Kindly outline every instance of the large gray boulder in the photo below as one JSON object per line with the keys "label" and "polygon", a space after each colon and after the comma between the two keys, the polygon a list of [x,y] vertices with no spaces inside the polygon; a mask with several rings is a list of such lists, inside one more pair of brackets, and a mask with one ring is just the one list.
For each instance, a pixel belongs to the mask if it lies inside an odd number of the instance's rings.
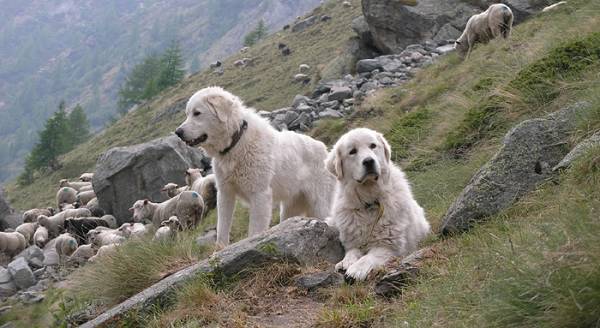
{"label": "large gray boulder", "polygon": [[93,182],[93,186],[101,208],[115,216],[120,224],[127,222],[131,215],[128,210],[136,200],[147,198],[153,201],[163,201],[167,199],[165,195],[161,193],[161,188],[170,181],[181,185],[185,185],[185,170],[189,168],[206,168],[210,166],[210,160],[198,149],[189,147],[176,136],[170,136],[134,146],[112,148],[102,155],[97,162]]}
{"label": "large gray boulder", "polygon": [[18,257],[8,264],[7,268],[12,277],[15,284],[19,289],[25,289],[36,284],[36,280],[32,271],[27,262],[23,257]]}
{"label": "large gray boulder", "polygon": [[444,38],[456,39],[464,28],[469,17],[481,11],[480,9],[461,0],[418,0],[416,6],[404,5],[412,1],[392,0],[362,0],[363,15],[369,28],[369,35],[365,32],[363,27],[357,21],[355,30],[360,31],[362,36],[370,38],[367,42],[371,41],[381,52],[387,54],[401,52],[406,46],[430,39],[440,39],[435,36],[441,32]]}
{"label": "large gray boulder", "polygon": [[502,148],[497,152],[491,160],[478,171],[448,210],[443,219],[442,232],[445,234],[469,229],[473,224],[499,212],[508,207],[521,197],[554,174],[553,168],[562,160],[569,151],[567,145],[568,137],[573,130],[577,118],[590,108],[590,104],[586,102],[580,102],[553,113],[543,118],[532,119],[522,122],[509,131],[504,139]]}
{"label": "large gray boulder", "polygon": [[19,257],[23,257],[27,262],[29,266],[35,269],[41,268],[45,265],[43,264],[44,260],[44,253],[38,246],[32,245],[34,246],[30,246],[17,255],[16,254],[15,258]]}
{"label": "large gray boulder", "polygon": [[12,276],[7,269],[1,266],[0,267],[0,298],[5,297],[11,296],[16,293],[17,289],[17,288],[12,278]]}
{"label": "large gray boulder", "polygon": [[275,263],[287,262],[296,263],[300,265],[315,264],[324,261],[335,263],[343,259],[344,251],[338,236],[338,231],[320,220],[296,217],[288,219],[260,235],[246,239],[231,245],[216,253],[210,258],[200,262],[171,275],[79,327],[85,328],[102,326],[106,323],[127,315],[131,311],[142,311],[151,309],[152,305],[168,299],[177,288],[201,274],[207,274],[218,279],[237,276],[251,268],[271,265]]}

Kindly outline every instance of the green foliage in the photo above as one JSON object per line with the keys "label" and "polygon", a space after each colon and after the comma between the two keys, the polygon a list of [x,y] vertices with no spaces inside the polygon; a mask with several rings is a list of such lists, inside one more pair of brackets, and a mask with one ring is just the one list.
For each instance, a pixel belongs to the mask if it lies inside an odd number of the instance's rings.
{"label": "green foliage", "polygon": [[426,109],[419,109],[407,113],[392,123],[390,131],[386,134],[386,138],[389,142],[392,149],[393,159],[397,160],[405,158],[409,155],[409,146],[416,141],[426,135],[425,129],[430,121],[431,117],[431,113]]}
{"label": "green foliage", "polygon": [[68,120],[70,128],[71,142],[74,146],[82,143],[86,141],[90,138],[90,125],[86,115],[82,107],[78,103],[68,116]]}
{"label": "green foliage", "polygon": [[249,47],[254,45],[260,40],[264,38],[268,35],[268,29],[265,24],[264,20],[261,19],[255,28],[255,29],[248,33],[244,38],[244,45]]}
{"label": "green foliage", "polygon": [[520,71],[515,79],[511,81],[510,86],[522,92],[528,102],[533,103],[546,104],[558,97],[559,93],[559,81],[576,77],[591,65],[597,65],[600,58],[600,32],[596,32],[584,37],[569,42],[550,51],[547,55]]}
{"label": "green foliage", "polygon": [[151,54],[145,57],[140,63],[135,66],[129,74],[124,84],[120,89],[118,95],[118,108],[120,113],[124,115],[133,105],[138,104],[155,96],[165,89],[174,85],[183,79],[185,72],[183,68],[184,63],[178,42],[173,42],[161,55]]}

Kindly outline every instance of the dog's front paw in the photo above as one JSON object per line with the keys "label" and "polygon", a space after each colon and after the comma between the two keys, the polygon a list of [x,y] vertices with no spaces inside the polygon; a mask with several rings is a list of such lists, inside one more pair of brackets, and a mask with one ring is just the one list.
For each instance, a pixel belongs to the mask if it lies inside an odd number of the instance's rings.
{"label": "dog's front paw", "polygon": [[352,265],[357,261],[359,260],[361,255],[359,251],[353,250],[348,251],[342,261],[338,262],[335,267],[336,272],[337,271],[345,271]]}
{"label": "dog's front paw", "polygon": [[345,275],[349,278],[359,281],[362,281],[366,279],[369,273],[373,270],[373,266],[369,260],[364,258],[352,264],[346,271]]}

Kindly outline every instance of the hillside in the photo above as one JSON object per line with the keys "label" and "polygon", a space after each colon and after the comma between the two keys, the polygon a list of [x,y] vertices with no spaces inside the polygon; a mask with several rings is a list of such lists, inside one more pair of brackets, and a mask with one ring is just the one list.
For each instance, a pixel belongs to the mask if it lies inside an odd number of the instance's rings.
{"label": "hillside", "polygon": [[[177,290],[173,298],[142,313],[135,313],[123,319],[121,326],[166,327],[219,326],[411,327],[596,327],[600,319],[600,211],[600,150],[596,147],[566,171],[546,182],[511,206],[465,233],[451,236],[432,235],[421,246],[432,248],[417,277],[409,280],[399,296],[390,298],[375,296],[372,284],[343,284],[309,293],[297,289],[294,276],[330,268],[326,264],[303,268],[291,263],[262,267],[230,280],[217,273],[198,277]],[[473,176],[501,148],[504,135],[520,121],[542,117],[581,100],[590,103],[590,114],[577,120],[577,130],[569,137],[569,148],[600,130],[600,4],[596,1],[570,0],[567,7],[537,15],[514,28],[511,38],[478,46],[465,62],[452,53],[418,72],[410,82],[398,87],[382,89],[367,97],[350,117],[321,121],[309,134],[331,145],[339,136],[353,127],[366,126],[383,132],[393,148],[393,159],[407,174],[418,202],[423,206],[435,232],[439,231],[444,214]],[[52,203],[57,181],[93,168],[96,156],[110,147],[138,143],[171,133],[184,117],[178,110],[195,90],[207,85],[222,85],[259,110],[272,110],[289,105],[295,95],[313,91],[317,77],[307,86],[291,83],[299,63],[306,63],[324,72],[345,55],[347,41],[353,34],[349,22],[361,12],[356,0],[351,9],[329,4],[315,10],[334,17],[300,33],[280,32],[244,53],[225,60],[225,73],[220,76],[207,72],[196,74],[123,118],[103,134],[63,157],[63,170],[37,178],[33,185],[24,188],[12,185],[7,190],[13,205],[22,209]],[[214,212],[200,229],[183,234],[171,244],[159,244],[144,240],[131,243],[105,261],[76,270],[70,290],[54,289],[47,299],[32,307],[15,306],[14,311],[0,317],[0,323],[20,319],[24,327],[47,324],[53,312],[62,324],[90,307],[109,308],[181,268],[205,258],[212,250],[197,246],[193,240],[207,226],[214,225]],[[239,240],[245,235],[247,212],[238,207],[232,239]],[[242,57],[256,57],[256,65],[242,69],[232,68],[232,62]],[[289,57],[282,57],[276,45],[284,41],[293,51]]]}
{"label": "hillside", "polygon": [[131,68],[147,54],[161,51],[175,39],[180,43],[188,72],[196,72],[215,60],[232,54],[241,48],[243,38],[262,18],[270,29],[277,30],[296,17],[314,8],[320,1],[266,0],[191,1],[187,0],[168,1],[160,0],[118,1],[60,1],[1,1],[0,26],[0,139],[0,183],[19,173],[24,157],[36,141],[37,132],[63,99],[72,108],[79,102],[85,109],[95,131],[100,129],[117,114],[116,97],[118,89]]}

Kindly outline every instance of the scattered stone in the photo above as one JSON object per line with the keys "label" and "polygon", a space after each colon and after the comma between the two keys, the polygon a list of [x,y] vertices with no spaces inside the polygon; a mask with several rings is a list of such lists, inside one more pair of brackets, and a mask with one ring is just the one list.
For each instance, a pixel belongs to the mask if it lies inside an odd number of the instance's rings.
{"label": "scattered stone", "polygon": [[319,19],[319,17],[315,16],[311,16],[309,17],[294,24],[294,25],[291,30],[291,31],[295,33],[304,31],[305,30],[316,23]]}
{"label": "scattered stone", "polygon": [[319,117],[322,118],[339,118],[343,117],[343,114],[335,110],[330,109],[326,109],[319,113]]}
{"label": "scattered stone", "polygon": [[336,272],[317,272],[315,273],[305,274],[295,278],[295,281],[297,285],[310,291],[313,291],[317,289],[322,288],[333,286],[337,286],[341,285],[345,281],[342,275]]}
{"label": "scattered stone", "polygon": [[42,268],[44,260],[44,254],[42,250],[37,246],[33,245],[34,246],[30,246],[14,257],[22,257],[26,260],[30,267],[34,269]]}
{"label": "scattered stone", "polygon": [[595,134],[576,145],[560,162],[560,163],[553,168],[553,171],[562,170],[570,167],[572,163],[582,156],[586,154],[591,149],[595,147],[600,147],[600,132],[596,132]]}
{"label": "scattered stone", "polygon": [[35,278],[32,271],[27,262],[23,257],[20,257],[15,259],[9,263],[7,268],[12,277],[15,284],[19,289],[24,289],[34,285],[36,283]]}
{"label": "scattered stone", "polygon": [[480,169],[451,206],[444,217],[441,229],[443,234],[467,230],[474,224],[508,207],[539,184],[552,176],[557,172],[552,169],[568,154],[568,138],[574,127],[575,118],[589,110],[590,104],[586,102],[579,102],[542,118],[538,118],[525,121],[512,128],[505,136],[502,147],[487,164]]}
{"label": "scattered stone", "polygon": [[50,266],[55,266],[59,264],[59,256],[56,250],[55,245],[55,240],[53,239],[44,246],[44,258],[43,265],[47,268]]}
{"label": "scattered stone", "polygon": [[328,97],[330,101],[335,100],[339,101],[343,101],[344,99],[351,98],[353,93],[352,89],[350,87],[344,86],[335,86],[331,88],[331,89]]}
{"label": "scattered stone", "polygon": [[371,72],[374,70],[378,69],[382,69],[383,67],[380,61],[376,59],[362,59],[364,60],[359,60],[356,65],[356,69],[357,73]]}
{"label": "scattered stone", "polygon": [[434,253],[432,248],[423,248],[412,253],[400,260],[399,263],[392,261],[386,265],[387,273],[377,281],[374,290],[377,295],[386,297],[390,297],[400,293],[406,287],[414,281],[424,260],[432,257]]}
{"label": "scattered stone", "polygon": [[5,268],[1,266],[0,267],[0,298],[10,296],[16,293],[17,289],[17,287],[14,282],[12,276],[9,271]]}
{"label": "scattered stone", "polygon": [[216,233],[216,229],[213,229],[206,232],[202,235],[198,237],[197,236],[196,242],[198,246],[203,247],[207,247],[215,244],[216,242],[216,238],[217,234]]}
{"label": "scattered stone", "polygon": [[20,301],[25,304],[33,304],[38,303],[44,300],[46,295],[42,294],[44,293],[27,291],[25,292],[20,293],[19,298]]}
{"label": "scattered stone", "polygon": [[307,97],[302,95],[296,95],[292,103],[292,107],[296,108],[301,104],[307,104],[310,102],[310,98]]}

